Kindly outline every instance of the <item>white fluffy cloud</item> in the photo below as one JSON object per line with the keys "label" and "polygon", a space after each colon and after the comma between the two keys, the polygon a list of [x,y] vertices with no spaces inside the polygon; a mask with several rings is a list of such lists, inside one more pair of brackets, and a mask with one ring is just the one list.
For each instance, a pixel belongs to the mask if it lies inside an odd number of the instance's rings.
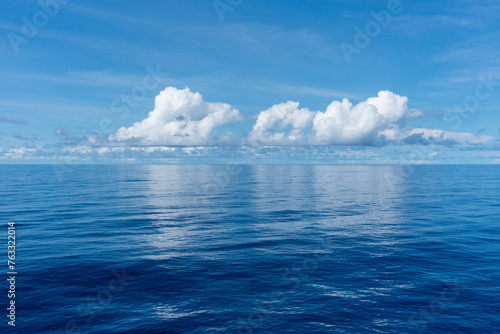
{"label": "white fluffy cloud", "polygon": [[216,138],[213,133],[215,128],[224,124],[241,120],[241,116],[238,110],[225,103],[215,103],[205,102],[201,94],[197,92],[191,92],[188,87],[182,90],[172,87],[168,87],[155,98],[155,109],[149,113],[147,118],[127,128],[123,127],[109,138],[114,141],[121,141],[138,142],[144,144],[177,145],[206,145],[218,143],[228,139],[229,134]]}
{"label": "white fluffy cloud", "polygon": [[[407,107],[408,99],[388,91],[380,91],[377,97],[373,97],[354,106],[348,99],[332,102],[327,108],[325,112],[318,111],[314,112],[304,108],[300,110],[297,102],[289,102],[273,106],[269,109],[260,113],[250,135],[250,142],[254,144],[279,145],[302,143],[325,145],[358,145],[373,144],[381,132],[390,125],[394,124],[411,115]],[[285,133],[288,127],[289,133]]]}
{"label": "white fluffy cloud", "polygon": [[[249,137],[250,142],[254,144],[260,144],[271,145],[276,144],[278,145],[286,143],[293,144],[300,144],[305,142],[306,138],[303,132],[304,129],[311,126],[315,113],[305,108],[299,109],[299,102],[287,101],[289,102],[275,105],[259,114],[257,120]],[[275,129],[282,128],[292,127],[288,135],[284,132],[276,132]]]}
{"label": "white fluffy cloud", "polygon": [[400,96],[388,91],[380,91],[377,97],[370,98],[354,106],[345,98],[342,102],[336,101],[332,102],[327,108],[326,112],[318,112],[314,118],[313,127],[315,134],[315,139],[318,144],[363,145],[371,145],[377,138],[381,130],[385,129],[388,125],[396,123],[402,120],[405,116],[409,116],[409,112],[407,106],[408,98]]}
{"label": "white fluffy cloud", "polygon": [[[324,111],[312,111],[306,108],[300,108],[298,102],[290,101],[275,105],[268,109],[260,112],[247,139],[247,143],[258,146],[305,145],[341,145],[352,146],[375,145],[387,142],[406,145],[423,144],[453,145],[462,143],[471,144],[478,144],[491,140],[492,137],[421,128],[410,129],[402,126],[405,120],[420,116],[418,111],[407,109],[408,98],[388,91],[380,91],[376,96],[354,105],[347,99],[332,102]],[[191,92],[188,87],[182,90],[169,86],[155,98],[155,107],[144,120],[135,123],[129,127],[123,127],[109,137],[112,142],[125,142],[129,144],[179,146],[209,146],[242,144],[241,140],[233,141],[234,137],[229,132],[217,133],[217,128],[225,124],[242,120],[239,111],[224,103],[206,103],[200,93]],[[107,154],[107,150],[103,150],[98,154]]]}

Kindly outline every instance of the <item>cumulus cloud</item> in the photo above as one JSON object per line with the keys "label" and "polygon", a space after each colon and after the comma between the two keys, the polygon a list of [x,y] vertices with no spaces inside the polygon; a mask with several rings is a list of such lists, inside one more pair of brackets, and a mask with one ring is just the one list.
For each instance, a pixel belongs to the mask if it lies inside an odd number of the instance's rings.
{"label": "cumulus cloud", "polygon": [[[468,133],[461,133],[422,128],[404,128],[405,120],[422,116],[421,112],[407,108],[408,98],[389,91],[380,91],[377,95],[355,105],[348,100],[334,101],[323,111],[312,111],[306,108],[301,108],[298,102],[289,101],[285,103],[277,104],[259,113],[251,131],[248,136],[246,143],[256,146],[308,145],[333,146],[366,146],[381,145],[389,143],[407,145],[426,145],[433,144],[451,146],[458,144],[481,144],[494,138],[493,137]],[[181,90],[173,87],[168,87],[155,98],[155,107],[144,120],[135,123],[129,127],[123,127],[109,137],[112,143],[132,145],[199,146],[213,147],[220,145],[242,145],[239,139],[235,142],[232,134],[221,129],[222,125],[243,120],[238,110],[225,103],[206,103],[200,93],[192,92],[187,88]],[[67,132],[60,128],[57,133],[60,138],[68,138]],[[107,154],[108,150],[102,149],[99,154]]]}
{"label": "cumulus cloud", "polygon": [[[378,95],[358,104],[354,105],[347,99],[332,102],[324,112],[319,111],[313,112],[304,108],[299,110],[299,104],[292,101],[274,106],[260,113],[250,135],[250,142],[254,144],[264,144],[268,145],[275,144],[281,145],[301,143],[307,143],[317,145],[372,145],[378,140],[380,132],[387,128],[390,124],[395,124],[406,118],[413,117],[414,113],[410,112],[407,107],[408,98],[400,96],[388,91],[381,91]],[[288,127],[289,133],[285,132]]]}
{"label": "cumulus cloud", "polygon": [[[300,144],[306,142],[306,137],[303,130],[311,126],[315,113],[305,108],[299,109],[299,102],[287,101],[289,102],[275,105],[259,114],[257,120],[249,137],[250,142],[254,144],[264,144],[268,145],[289,143],[287,144]],[[283,132],[277,132],[276,129],[281,129],[291,127],[290,133],[286,134]]]}
{"label": "cumulus cloud", "polygon": [[227,123],[238,121],[242,119],[238,110],[225,103],[215,103],[205,102],[201,94],[197,92],[192,92],[187,88],[180,90],[174,87],[168,87],[155,98],[155,107],[143,121],[134,123],[130,128],[122,127],[114,134],[110,136],[110,140],[124,142],[135,142],[143,144],[176,145],[210,145],[229,141],[230,133],[219,135],[214,134],[216,128]]}
{"label": "cumulus cloud", "polygon": [[313,127],[315,134],[316,143],[323,144],[358,145],[371,145],[375,143],[381,131],[391,124],[394,124],[402,120],[405,116],[409,116],[409,112],[407,106],[408,98],[400,96],[389,91],[380,91],[377,97],[370,98],[354,106],[349,100],[345,99],[341,102],[337,101],[332,102],[327,108],[326,112],[318,112],[314,118]]}

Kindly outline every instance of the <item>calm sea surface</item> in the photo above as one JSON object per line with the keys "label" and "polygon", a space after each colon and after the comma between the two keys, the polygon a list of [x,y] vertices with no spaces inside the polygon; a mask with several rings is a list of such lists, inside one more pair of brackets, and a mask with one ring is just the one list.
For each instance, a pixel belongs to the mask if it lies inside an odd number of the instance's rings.
{"label": "calm sea surface", "polygon": [[[413,333],[500,333],[500,166],[419,166],[408,168],[393,166],[312,166],[308,165],[184,166],[91,165],[53,167],[49,165],[2,165],[0,169],[0,203],[2,254],[1,333]],[[7,325],[7,222],[16,221],[16,328]]]}

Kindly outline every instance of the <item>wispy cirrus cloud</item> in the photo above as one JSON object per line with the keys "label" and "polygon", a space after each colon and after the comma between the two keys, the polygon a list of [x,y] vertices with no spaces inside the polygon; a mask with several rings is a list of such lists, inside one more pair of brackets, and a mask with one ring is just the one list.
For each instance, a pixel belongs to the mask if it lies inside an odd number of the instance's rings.
{"label": "wispy cirrus cloud", "polygon": [[340,98],[359,99],[362,97],[358,94],[342,90],[331,89],[311,86],[301,85],[297,85],[297,86],[279,83],[268,82],[258,87],[262,90],[279,92],[294,93],[296,94],[313,96],[331,98]]}
{"label": "wispy cirrus cloud", "polygon": [[48,73],[5,73],[3,78],[7,78],[10,80],[42,82],[43,83],[70,84],[103,87],[121,87],[119,86],[129,87],[132,83],[141,81],[144,75],[136,74],[122,74],[103,71],[83,71],[81,72],[68,72],[60,74]]}

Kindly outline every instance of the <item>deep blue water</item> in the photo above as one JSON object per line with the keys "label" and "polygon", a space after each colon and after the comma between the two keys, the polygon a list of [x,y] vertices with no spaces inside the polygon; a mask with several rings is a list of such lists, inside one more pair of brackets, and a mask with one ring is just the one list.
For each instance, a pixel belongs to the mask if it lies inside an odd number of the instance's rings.
{"label": "deep blue water", "polygon": [[[321,166],[301,165],[193,166],[84,165],[59,168],[43,165],[2,165],[0,169],[0,209],[3,249],[7,248],[7,222],[15,219],[17,241],[16,328],[7,327],[8,283],[3,284],[1,333],[33,333],[500,333],[500,166],[419,166],[408,168],[393,166]],[[1,274],[6,277],[7,255],[5,250]]]}

